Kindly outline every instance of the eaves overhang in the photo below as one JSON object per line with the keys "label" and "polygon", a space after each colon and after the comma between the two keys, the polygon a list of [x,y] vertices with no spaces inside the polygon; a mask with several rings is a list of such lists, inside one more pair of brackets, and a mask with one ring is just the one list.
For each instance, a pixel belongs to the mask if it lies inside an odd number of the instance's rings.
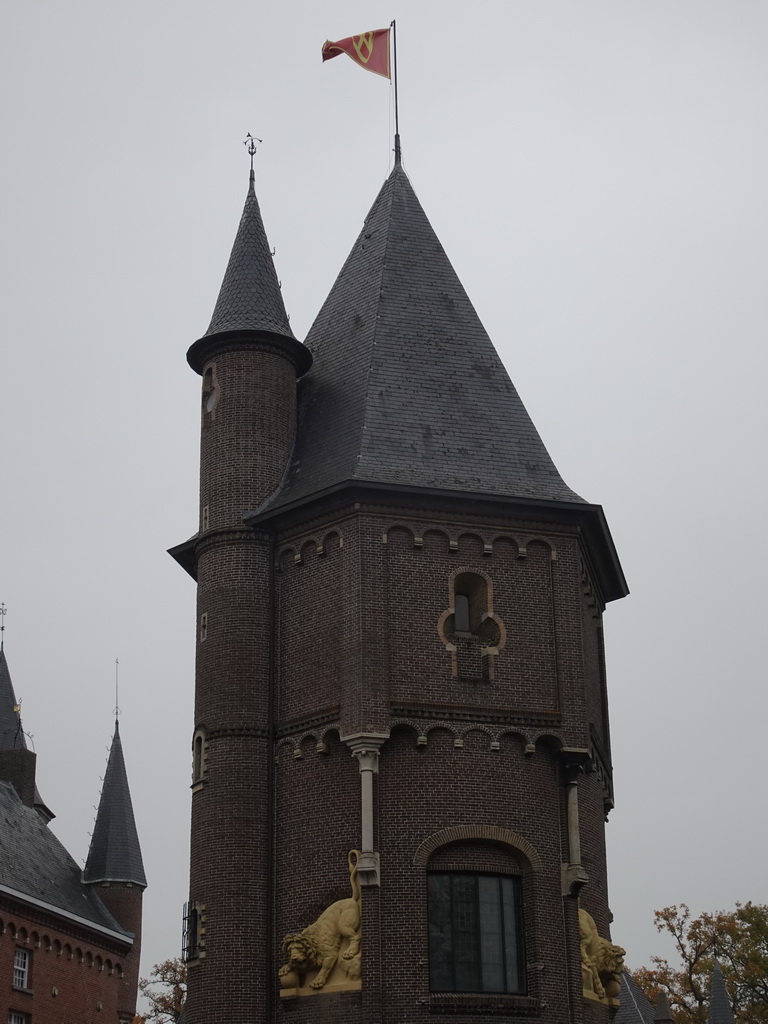
{"label": "eaves overhang", "polygon": [[528,514],[551,522],[576,526],[582,535],[601,594],[605,603],[626,597],[629,590],[602,506],[581,502],[569,502],[511,497],[473,492],[424,488],[385,483],[348,480],[283,505],[254,510],[244,517],[244,521],[253,528],[274,527],[281,521],[291,522],[306,517],[310,509],[314,511],[346,501],[393,502],[432,509],[436,500],[452,510],[491,515]]}
{"label": "eaves overhang", "polygon": [[197,533],[187,540],[167,550],[168,553],[196,581],[195,547],[198,537]]}
{"label": "eaves overhang", "polygon": [[222,348],[254,348],[274,351],[288,359],[295,366],[297,377],[303,376],[311,367],[313,358],[309,349],[295,338],[265,330],[255,329],[237,329],[204,336],[192,344],[187,353],[187,360],[192,369],[201,374],[206,363],[213,354]]}
{"label": "eaves overhang", "polygon": [[91,931],[107,936],[131,947],[134,942],[134,933],[117,931],[98,924],[92,921],[74,914],[44,901],[18,891],[7,886],[0,884],[0,893],[7,895],[20,902],[45,911],[59,917],[75,923]]}

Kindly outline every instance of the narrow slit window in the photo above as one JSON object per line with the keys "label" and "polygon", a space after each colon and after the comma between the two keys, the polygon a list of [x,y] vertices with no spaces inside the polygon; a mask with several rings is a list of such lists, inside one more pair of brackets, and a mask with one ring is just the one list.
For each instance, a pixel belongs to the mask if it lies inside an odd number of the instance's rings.
{"label": "narrow slit window", "polygon": [[455,596],[455,629],[459,632],[470,632],[470,599],[468,594],[458,592]]}

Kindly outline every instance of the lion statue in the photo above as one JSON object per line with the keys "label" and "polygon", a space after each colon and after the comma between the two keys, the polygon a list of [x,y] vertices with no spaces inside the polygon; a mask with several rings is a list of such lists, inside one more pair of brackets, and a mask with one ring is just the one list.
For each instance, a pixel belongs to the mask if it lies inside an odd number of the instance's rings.
{"label": "lion statue", "polygon": [[579,914],[583,986],[585,993],[592,993],[600,999],[617,997],[620,986],[620,977],[624,967],[625,950],[599,935],[594,919],[584,909],[579,909]]}
{"label": "lion statue", "polygon": [[348,866],[352,896],[333,903],[311,924],[300,932],[287,934],[283,940],[283,947],[289,960],[278,971],[281,988],[303,987],[306,973],[316,968],[319,972],[310,984],[312,988],[320,989],[325,985],[339,958],[339,953],[344,940],[348,939],[348,945],[341,957],[341,962],[350,980],[360,979],[360,888],[357,866],[359,851],[353,850],[348,853]]}

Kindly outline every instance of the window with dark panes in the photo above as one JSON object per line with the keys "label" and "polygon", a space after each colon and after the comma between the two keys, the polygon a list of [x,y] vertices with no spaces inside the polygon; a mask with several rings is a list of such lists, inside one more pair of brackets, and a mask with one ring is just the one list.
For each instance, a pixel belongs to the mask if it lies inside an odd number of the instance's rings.
{"label": "window with dark panes", "polygon": [[429,949],[430,989],[437,992],[499,993],[526,993],[520,878],[509,876],[460,873],[430,873],[428,878]]}

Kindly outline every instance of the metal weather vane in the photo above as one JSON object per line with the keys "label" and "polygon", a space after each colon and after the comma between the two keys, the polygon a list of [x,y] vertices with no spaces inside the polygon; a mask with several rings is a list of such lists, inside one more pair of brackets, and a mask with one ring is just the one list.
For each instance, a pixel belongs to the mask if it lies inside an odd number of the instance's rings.
{"label": "metal weather vane", "polygon": [[257,137],[253,137],[251,133],[247,133],[246,139],[243,142],[250,156],[250,169],[253,174],[254,164],[253,158],[257,150],[257,143],[261,144],[263,140]]}

